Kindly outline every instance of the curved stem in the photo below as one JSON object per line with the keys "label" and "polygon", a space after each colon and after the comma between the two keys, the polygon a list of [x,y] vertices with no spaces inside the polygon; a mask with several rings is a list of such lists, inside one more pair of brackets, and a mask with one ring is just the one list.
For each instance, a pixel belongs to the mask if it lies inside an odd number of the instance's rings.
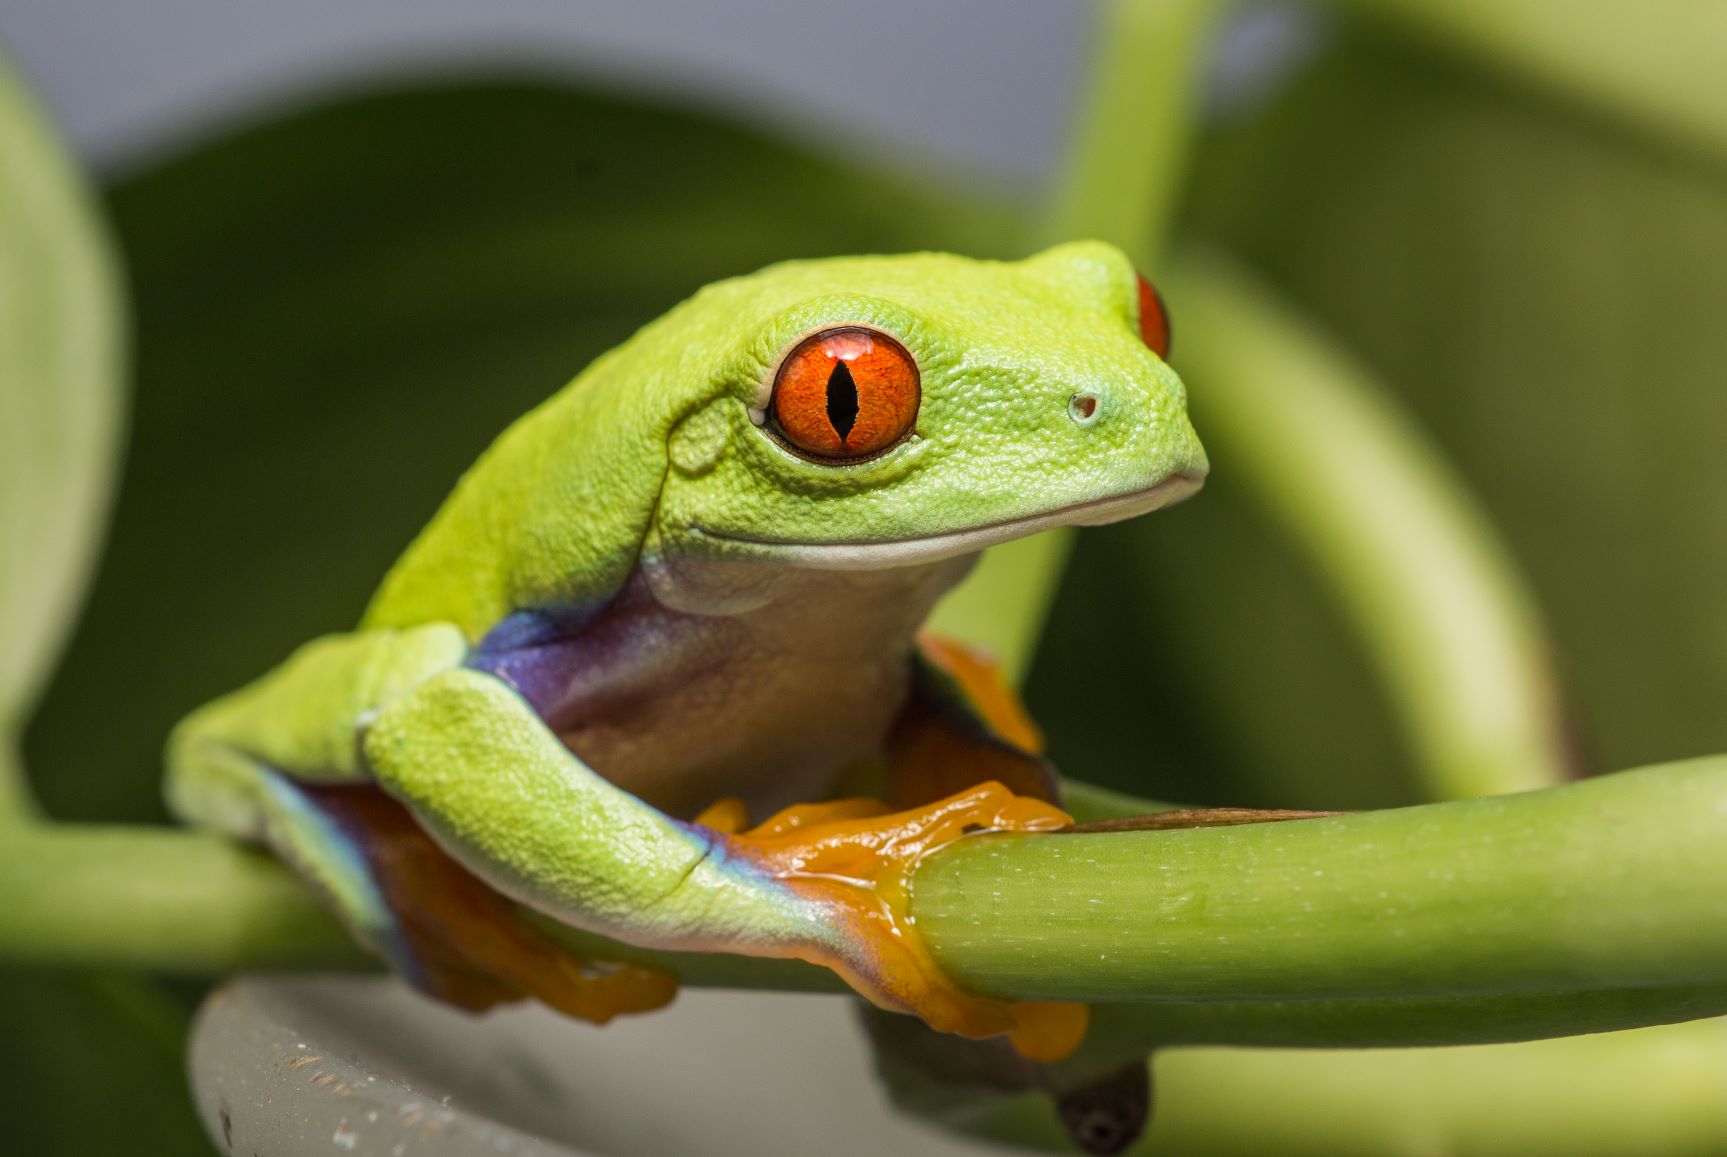
{"label": "curved stem", "polygon": [[1573,774],[1557,686],[1534,602],[1506,549],[1464,485],[1368,373],[1285,310],[1270,293],[1215,259],[1189,258],[1176,263],[1168,280],[1172,298],[1181,302],[1182,362],[1197,420],[1218,468],[1240,480],[1328,580],[1381,674],[1431,789],[1442,799],[1546,787]]}
{"label": "curved stem", "polygon": [[[1727,1137],[1727,1036],[1718,1023],[1701,1023],[1506,1046],[1365,1052],[1296,1053],[1243,1049],[1180,1049],[1159,1055],[1155,1062],[1158,1110],[1142,1152],[1200,1154],[1274,1153],[1284,1157],[1412,1157],[1466,1153],[1476,1157],[1564,1157],[1584,1153],[1606,1157],[1678,1157],[1721,1152]],[[1030,1095],[988,1105],[968,1104],[960,1127],[1025,1147],[1071,1152],[1045,1099]]]}
{"label": "curved stem", "polygon": [[25,721],[86,589],[117,466],[124,377],[122,305],[117,270],[95,201],[46,122],[0,56],[0,777],[0,825],[29,819],[35,814],[15,751],[6,750]]}
{"label": "curved stem", "polygon": [[275,859],[217,836],[163,829],[46,825],[0,836],[0,961],[27,965],[112,967],[195,974],[254,968],[366,967],[366,958],[305,886]]}
{"label": "curved stem", "polygon": [[1062,178],[1043,229],[1045,242],[1091,237],[1115,244],[1146,269],[1155,265],[1171,225],[1199,122],[1196,109],[1215,18],[1223,0],[1105,0],[1099,11],[1094,50],[1079,98],[1080,108]]}
{"label": "curved stem", "polygon": [[917,873],[913,914],[938,960],[969,988],[1024,997],[1091,1001],[1423,998],[1727,985],[1727,797],[1727,755],[1597,778],[1544,791],[1284,823],[1172,831],[972,839],[929,859]]}
{"label": "curved stem", "polygon": [[[1197,129],[1194,111],[1213,18],[1223,0],[1106,0],[1100,6],[1095,35],[1097,49],[1082,92],[1070,155],[1046,218],[1034,231],[1038,245],[1085,237],[1106,240],[1122,248],[1143,267],[1150,268],[1163,245],[1185,175],[1187,156]],[[1057,530],[989,550],[967,582],[939,607],[930,624],[934,629],[988,648],[1000,659],[1005,675],[1016,684],[1024,678],[1073,542],[1071,530]]]}
{"label": "curved stem", "polygon": [[[1173,831],[966,839],[925,860],[913,881],[916,925],[939,960],[968,986],[1013,997],[1139,1004],[1100,1012],[1100,1048],[1189,1042],[1343,1046],[1480,1042],[1594,1031],[1727,1012],[1727,830],[1727,755],[1598,778],[1546,791],[1287,823]],[[40,964],[97,964],[195,972],[267,967],[351,967],[359,961],[346,936],[283,867],[217,838],[164,831],[73,829],[9,838],[0,866],[0,961]],[[688,983],[809,990],[838,987],[828,974],[796,963],[646,952],[567,932],[578,950],[666,967]]]}

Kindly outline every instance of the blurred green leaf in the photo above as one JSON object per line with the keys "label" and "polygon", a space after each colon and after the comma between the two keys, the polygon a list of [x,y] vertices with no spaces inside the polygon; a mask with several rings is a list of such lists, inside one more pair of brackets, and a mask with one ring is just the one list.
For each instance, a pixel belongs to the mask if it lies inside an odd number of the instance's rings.
{"label": "blurred green leaf", "polygon": [[[120,303],[106,239],[84,187],[54,136],[0,59],[0,773],[7,772],[15,730],[33,703],[84,591],[84,581],[108,501],[122,400]],[[0,777],[0,822],[24,809],[24,799],[14,797],[15,776]]]}
{"label": "blurred green leaf", "polygon": [[[0,62],[0,824],[29,813],[28,800],[16,775],[13,731],[29,711],[81,600],[116,470],[123,383],[121,303],[107,237],[90,196],[52,132]],[[131,978],[39,974],[11,968],[0,974],[0,1132],[12,1150],[47,1156],[124,1152],[142,1157],[200,1152],[205,1142],[186,1101],[181,1056],[184,1012],[150,985]]]}
{"label": "blurred green leaf", "polygon": [[1348,5],[1456,50],[1488,60],[1585,107],[1603,112],[1652,135],[1704,148],[1719,157],[1727,155],[1727,102],[1722,99],[1721,77],[1727,73],[1727,10],[1715,0],[1422,0],[1347,0]]}
{"label": "blurred green leaf", "polygon": [[[1727,617],[1720,612],[1727,585],[1727,394],[1721,372],[1727,354],[1727,171],[1541,92],[1390,36],[1344,27],[1330,51],[1278,101],[1216,131],[1200,153],[1184,226],[1247,259],[1395,390],[1483,503],[1526,570],[1556,640],[1577,742],[1593,767],[1625,767],[1727,748]],[[1198,499],[1157,517],[1081,536],[1028,690],[1058,762],[1072,774],[1162,798],[1283,806],[1378,807],[1415,799],[1409,761],[1384,699],[1326,589],[1244,492],[1226,446],[1212,440],[1215,473]],[[1182,301],[1174,298],[1175,366],[1182,369]],[[1197,390],[1192,403],[1204,439],[1206,398]]]}
{"label": "blurred green leaf", "polygon": [[1543,624],[1520,574],[1470,493],[1382,385],[1295,309],[1213,253],[1187,254],[1170,269],[1169,293],[1185,303],[1183,371],[1213,453],[1277,525],[1281,539],[1304,553],[1368,654],[1428,792],[1435,798],[1456,799],[1555,785],[1575,774]]}
{"label": "blurred green leaf", "polygon": [[[472,83],[342,101],[239,132],[164,161],[119,184],[110,201],[130,264],[139,325],[138,406],[113,543],[67,662],[28,735],[28,757],[50,811],[62,817],[133,819],[158,815],[159,751],[167,730],[184,710],[263,671],[308,636],[349,626],[385,568],[489,439],[602,351],[703,283],[789,256],[926,247],[1005,251],[1015,219],[1001,207],[914,191],[887,173],[813,159],[720,122],[546,86]],[[184,1014],[141,983],[12,976],[0,1020],[19,1070],[5,1080],[6,1136],[37,1153],[190,1153],[202,1148],[184,1091],[178,1043]],[[34,489],[7,476],[0,488],[9,540],[0,562],[29,561],[21,575],[68,606],[77,588],[49,552],[87,545],[94,494],[73,490],[69,516],[49,518]],[[87,470],[112,450],[107,437],[68,444],[91,383],[70,379],[32,429],[0,421],[1,470],[38,461]],[[90,270],[31,248],[33,282],[92,293]],[[73,369],[114,352],[69,330],[52,348]],[[53,637],[40,604],[28,619],[38,657]],[[113,326],[112,301],[98,298],[81,324]],[[25,176],[0,162],[0,191]],[[81,1112],[97,1090],[112,1113]]]}
{"label": "blurred green leaf", "polygon": [[190,1157],[211,1151],[188,1101],[182,1045],[187,1020],[183,1007],[153,986],[130,977],[93,976],[64,972],[53,974],[10,968],[0,971],[0,1041],[0,1111],[7,1151],[39,1157],[90,1157],[95,1154],[124,1154],[128,1157]]}
{"label": "blurred green leaf", "polygon": [[[288,116],[175,156],[114,188],[111,201],[133,276],[140,337],[134,438],[110,553],[64,671],[28,737],[31,766],[55,769],[38,787],[56,814],[113,820],[155,815],[160,744],[179,714],[267,669],[309,636],[351,626],[377,581],[471,461],[499,431],[609,347],[704,283],[788,257],[937,247],[984,253],[1008,251],[1017,222],[1002,206],[916,190],[880,165],[822,161],[716,120],[543,85],[477,83],[364,96]],[[102,728],[90,728],[90,705],[101,704]]]}
{"label": "blurred green leaf", "polygon": [[1195,227],[1230,243],[1358,350],[1404,397],[1488,506],[1527,569],[1557,638],[1580,729],[1597,766],[1620,767],[1727,749],[1727,533],[1727,388],[1727,326],[1727,171],[1592,119],[1561,103],[1378,36],[1354,35],[1271,111],[1222,134],[1209,151],[1190,202]]}

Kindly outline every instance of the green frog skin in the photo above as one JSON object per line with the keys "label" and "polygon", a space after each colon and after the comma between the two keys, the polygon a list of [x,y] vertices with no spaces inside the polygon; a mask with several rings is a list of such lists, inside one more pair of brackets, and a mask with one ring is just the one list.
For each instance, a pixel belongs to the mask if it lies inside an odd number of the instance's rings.
{"label": "green frog skin", "polygon": [[1208,470],[1166,351],[1162,305],[1116,249],[1079,241],[1009,264],[934,253],[787,262],[707,287],[603,356],[494,442],[386,577],[355,632],[313,640],[260,680],[188,716],[169,741],[167,799],[180,818],[270,847],[312,883],[363,942],[423,989],[471,1009],[530,996],[590,1021],[664,1005],[676,986],[654,971],[573,960],[521,910],[642,947],[801,958],[833,969],[870,1002],[968,1037],[1007,1036],[1025,1057],[1047,1061],[1072,1050],[1085,1030],[1082,1007],[1012,1003],[963,990],[940,971],[905,919],[907,879],[919,856],[976,830],[1046,831],[1068,823],[1028,721],[981,656],[918,632],[925,615],[986,547],[1055,526],[1106,524],[1188,497]]}

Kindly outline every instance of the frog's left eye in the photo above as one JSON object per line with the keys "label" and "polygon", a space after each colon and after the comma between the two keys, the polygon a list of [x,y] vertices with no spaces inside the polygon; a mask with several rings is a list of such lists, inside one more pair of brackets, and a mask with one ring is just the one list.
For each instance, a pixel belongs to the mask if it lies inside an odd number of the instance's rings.
{"label": "frog's left eye", "polygon": [[911,430],[920,404],[920,375],[914,358],[896,340],[881,332],[860,325],[826,329],[800,341],[784,358],[776,374],[771,410],[780,434],[794,448],[816,458],[852,461],[877,454],[891,447]]}

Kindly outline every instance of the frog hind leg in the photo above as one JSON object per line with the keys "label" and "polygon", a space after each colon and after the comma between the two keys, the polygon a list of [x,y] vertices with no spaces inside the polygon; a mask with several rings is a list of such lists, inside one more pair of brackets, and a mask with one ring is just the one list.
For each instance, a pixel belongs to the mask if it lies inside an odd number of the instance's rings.
{"label": "frog hind leg", "polygon": [[650,1011],[667,1005],[675,995],[676,983],[669,975],[651,969],[578,959],[526,922],[515,904],[475,877],[445,852],[421,828],[406,808],[372,783],[298,786],[317,812],[330,820],[357,851],[394,919],[399,947],[390,957],[407,980],[438,999],[475,1011],[530,997],[576,1019],[603,1025],[618,1014]]}
{"label": "frog hind leg", "polygon": [[[1065,1130],[1082,1150],[1096,1154],[1120,1153],[1142,1134],[1150,1113],[1149,1057],[1134,1059],[1116,1069],[1075,1083],[1057,1069],[1022,1054],[1058,1058],[1084,1035],[1090,1011],[1080,1004],[1021,1005],[1022,1015],[1031,1010],[1045,1040],[1026,1049],[1004,1048],[1004,1043],[939,1037],[917,1023],[878,1014],[865,1017],[881,1069],[896,1100],[914,1109],[946,1101],[961,1116],[967,1100],[1036,1089],[1050,1096]],[[1017,792],[1059,804],[1059,781],[1043,753],[1043,736],[995,662],[984,652],[928,631],[919,636],[911,692],[890,737],[885,792],[890,801],[906,807],[954,790],[959,783],[991,778],[1008,784]]]}
{"label": "frog hind leg", "polygon": [[1020,1055],[1035,1060],[1058,1060],[1079,1047],[1090,1015],[1084,1005],[1052,1002],[1011,1002],[962,991],[935,962],[909,922],[909,880],[919,858],[975,830],[1047,832],[1070,826],[1071,819],[1054,804],[1057,783],[1048,764],[1032,748],[1041,741],[1022,709],[982,655],[934,636],[922,637],[905,705],[888,738],[883,799],[847,799],[787,808],[757,827],[729,837],[727,848],[800,896],[830,905],[845,951],[813,959],[836,970],[880,1008],[914,1012],[935,1029],[979,1039],[1005,1034]]}
{"label": "frog hind leg", "polygon": [[909,920],[909,883],[920,858],[972,831],[1047,831],[1066,827],[1071,818],[1048,803],[989,781],[925,805],[895,812],[881,800],[831,801],[788,810],[747,831],[733,831],[743,820],[736,806],[709,812],[703,825],[679,821],[650,807],[585,765],[514,686],[485,671],[470,668],[443,671],[387,704],[366,725],[362,740],[366,762],[381,789],[404,804],[432,839],[490,887],[553,920],[645,948],[802,959],[832,969],[875,1005],[919,1016],[941,1030],[979,1038],[1004,1034],[1041,1057],[1077,1045],[1078,1035],[1052,1036],[1039,1009],[967,991],[941,969]]}
{"label": "frog hind leg", "polygon": [[[1060,806],[1059,779],[1042,753],[1043,736],[992,658],[985,652],[934,633],[920,633],[908,697],[888,738],[885,797],[892,806],[916,807],[988,781],[1003,784],[1018,797]],[[1017,1027],[1011,1041],[1022,1054],[1033,1059],[1059,1059],[1079,1047],[1090,1016],[1084,1005],[1061,1002],[1023,1002],[1015,1006]]]}
{"label": "frog hind leg", "polygon": [[657,971],[578,960],[522,919],[517,907],[462,868],[430,839],[405,808],[377,787],[360,768],[353,723],[367,703],[376,703],[459,661],[465,647],[436,631],[343,635],[315,643],[251,686],[192,715],[176,731],[168,749],[167,803],[178,818],[268,848],[311,884],[362,943],[423,992],[473,1012],[531,997],[580,1019],[603,1023],[615,1014],[660,1008],[675,995],[675,981]]}
{"label": "frog hind leg", "polygon": [[930,632],[919,634],[909,693],[888,739],[885,799],[896,808],[912,807],[948,796],[985,781],[999,781],[1017,794],[1060,805],[1059,782],[1051,765],[1042,757],[1043,736],[991,657],[967,645]]}

